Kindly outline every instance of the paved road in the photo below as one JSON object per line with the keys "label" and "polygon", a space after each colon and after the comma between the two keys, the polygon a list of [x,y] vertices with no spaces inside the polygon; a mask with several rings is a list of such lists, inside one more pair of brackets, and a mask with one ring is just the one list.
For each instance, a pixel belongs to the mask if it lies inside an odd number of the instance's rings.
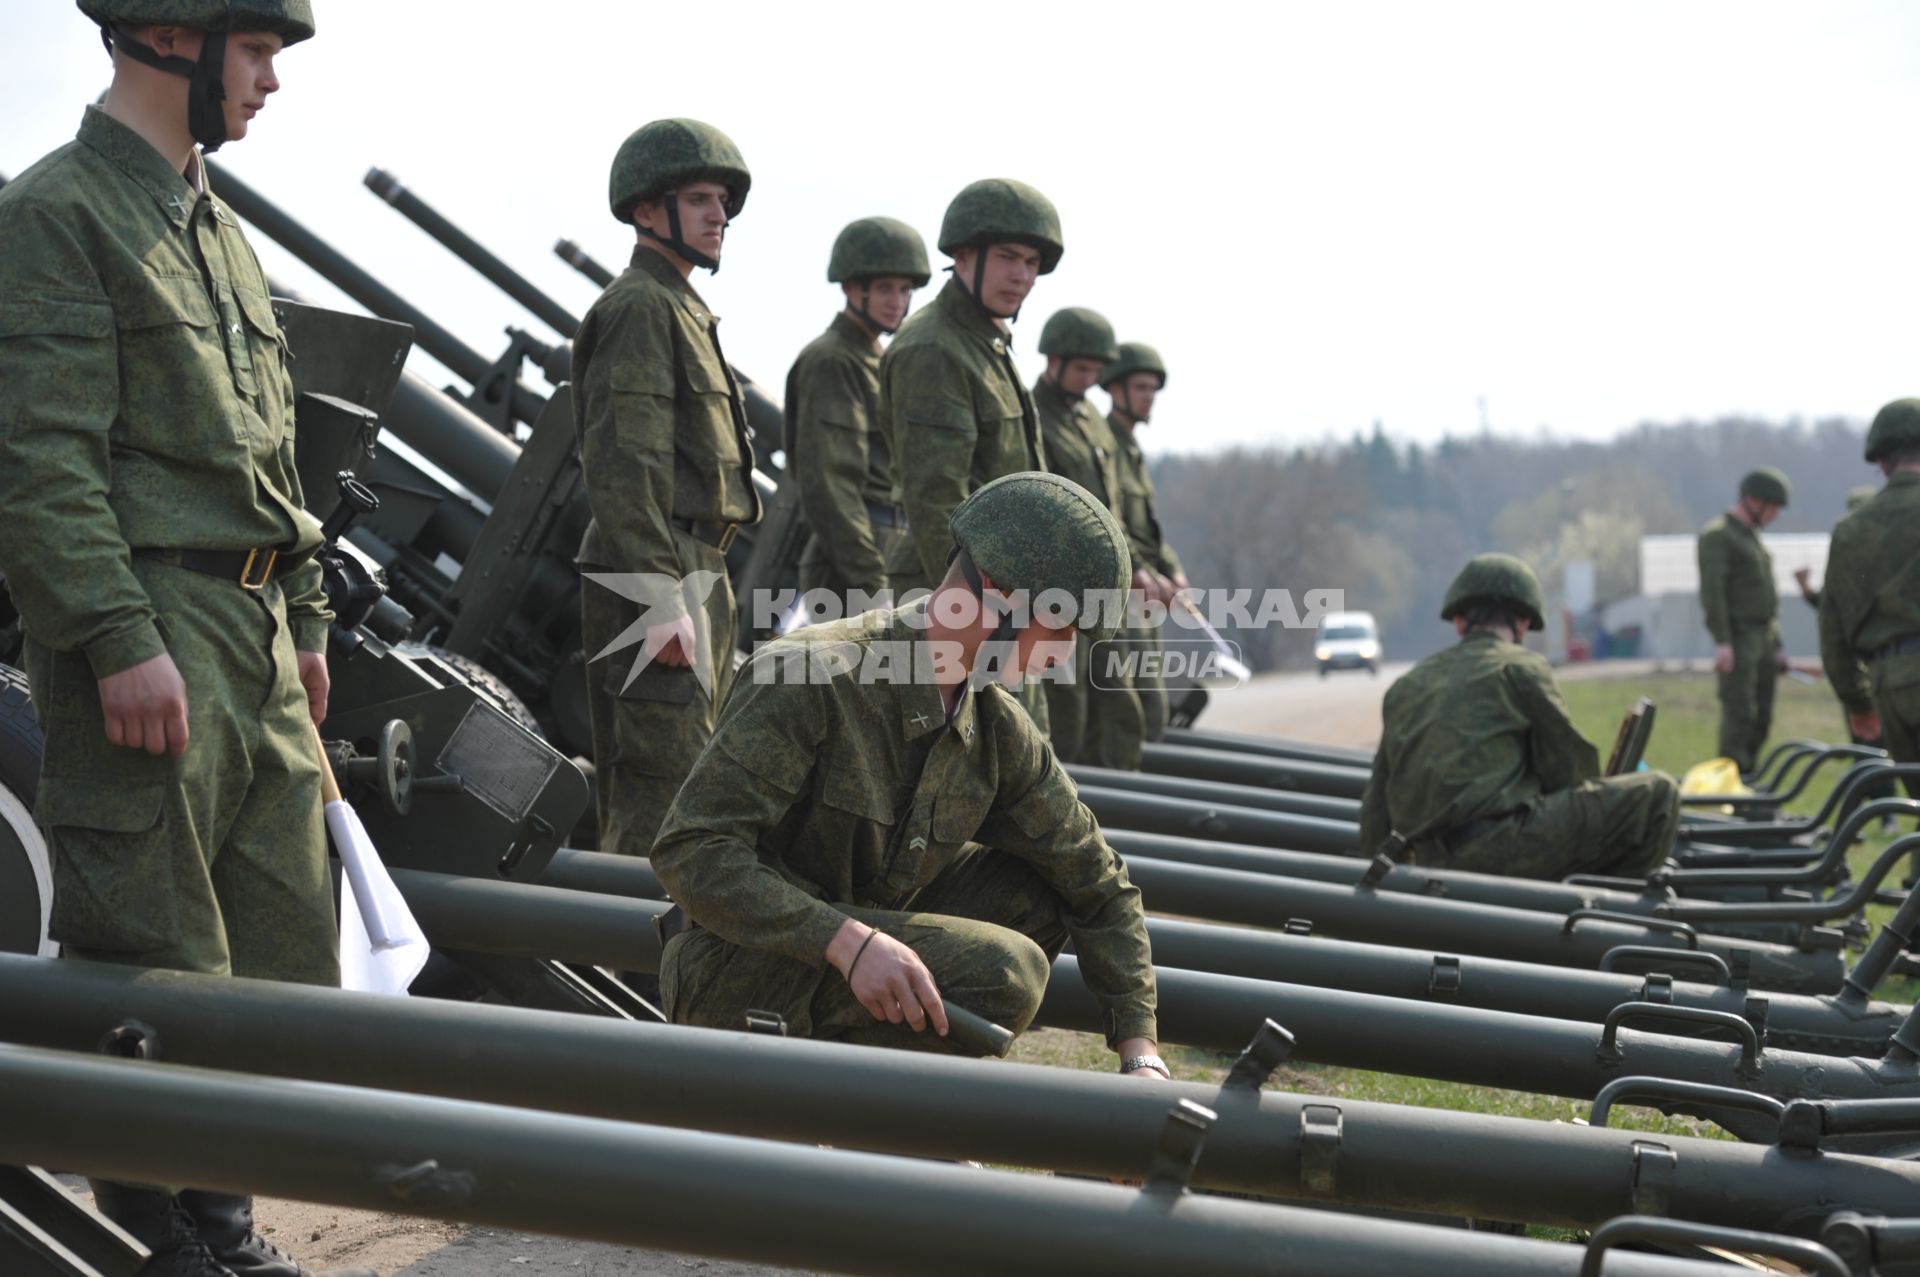
{"label": "paved road", "polygon": [[1313,672],[1261,674],[1241,688],[1216,690],[1196,725],[1198,729],[1258,734],[1333,745],[1376,747],[1381,732],[1381,703],[1387,687],[1412,666],[1403,662],[1383,665],[1378,676],[1361,671],[1337,671],[1324,678]]}

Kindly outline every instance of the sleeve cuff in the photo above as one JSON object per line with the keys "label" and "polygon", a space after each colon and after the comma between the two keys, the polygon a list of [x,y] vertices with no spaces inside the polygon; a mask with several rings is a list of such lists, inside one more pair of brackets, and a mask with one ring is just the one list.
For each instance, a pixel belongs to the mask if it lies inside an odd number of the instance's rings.
{"label": "sleeve cuff", "polygon": [[165,653],[167,649],[154,622],[150,619],[141,621],[136,627],[96,641],[85,648],[85,654],[96,680],[119,673]]}
{"label": "sleeve cuff", "polygon": [[294,645],[298,651],[312,653],[326,653],[331,618],[322,616],[289,618],[289,626]]}
{"label": "sleeve cuff", "polygon": [[1107,1043],[1110,1048],[1122,1041],[1137,1037],[1144,1037],[1159,1043],[1156,1014],[1148,1010],[1131,1010],[1120,1012],[1109,1010],[1106,1016],[1107,1024]]}

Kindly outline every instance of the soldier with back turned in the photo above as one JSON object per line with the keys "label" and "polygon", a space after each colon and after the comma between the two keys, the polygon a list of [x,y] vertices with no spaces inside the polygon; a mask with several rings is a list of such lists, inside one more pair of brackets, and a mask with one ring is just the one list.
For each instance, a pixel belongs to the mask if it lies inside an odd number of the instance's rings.
{"label": "soldier with back turned", "polygon": [[[67,958],[337,986],[337,935],[327,870],[315,725],[326,716],[328,611],[314,554],[322,539],[297,480],[288,360],[262,270],[233,215],[210,187],[202,154],[243,137],[278,86],[275,57],[315,33],[307,0],[80,0],[111,52],[114,78],[101,104],[85,109],[78,136],[0,189],[0,506],[9,511],[0,564],[23,623],[25,663],[46,746],[34,813],[48,840],[54,868],[51,931]],[[248,1196],[94,1181],[96,1205],[150,1250],[140,1277],[312,1277],[255,1231]]]}
{"label": "soldier with back turned", "polygon": [[1664,862],[1674,843],[1679,813],[1679,790],[1672,778],[1655,770],[1601,778],[1596,750],[1576,729],[1546,661],[1520,642],[1543,623],[1543,599],[1531,568],[1509,554],[1483,554],[1469,561],[1449,587],[1440,616],[1453,622],[1460,642],[1420,662],[1388,689],[1383,706],[1383,736],[1361,804],[1360,852],[1403,854],[1423,866],[1552,880],[1578,872],[1642,877]]}

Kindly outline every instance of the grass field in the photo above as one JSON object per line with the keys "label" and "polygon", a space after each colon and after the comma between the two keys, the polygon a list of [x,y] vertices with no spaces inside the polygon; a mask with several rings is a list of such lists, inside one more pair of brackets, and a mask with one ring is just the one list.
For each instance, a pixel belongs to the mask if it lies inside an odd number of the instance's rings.
{"label": "grass field", "polygon": [[[1575,721],[1605,756],[1621,719],[1641,694],[1651,696],[1659,709],[1647,756],[1648,765],[1680,775],[1692,764],[1715,755],[1717,704],[1711,675],[1670,673],[1625,680],[1595,679],[1568,682],[1562,686]],[[1559,1098],[1333,1067],[1295,1065],[1281,1071],[1271,1085],[1278,1089],[1359,1100],[1380,1101],[1546,1120],[1571,1120],[1586,1114],[1587,1105]],[[1781,680],[1773,730],[1774,738],[1846,739],[1839,706],[1826,685],[1809,686]],[[1096,1037],[1057,1030],[1036,1030],[1019,1040],[1011,1058],[1036,1063],[1100,1070],[1113,1068],[1113,1057]],[[1724,1138],[1715,1127],[1689,1119],[1666,1117],[1650,1109],[1621,1109],[1613,1124],[1652,1132]],[[1216,1082],[1224,1076],[1230,1057],[1171,1046],[1162,1051],[1178,1079]],[[1832,764],[1788,810],[1793,814],[1812,814],[1841,770]],[[1887,837],[1875,834],[1849,854],[1857,875],[1887,843]],[[1920,992],[1920,981],[1891,981],[1878,996],[1911,1003]],[[1875,908],[1869,914],[1876,923],[1889,911]],[[1565,1236],[1549,1229],[1543,1236]]]}

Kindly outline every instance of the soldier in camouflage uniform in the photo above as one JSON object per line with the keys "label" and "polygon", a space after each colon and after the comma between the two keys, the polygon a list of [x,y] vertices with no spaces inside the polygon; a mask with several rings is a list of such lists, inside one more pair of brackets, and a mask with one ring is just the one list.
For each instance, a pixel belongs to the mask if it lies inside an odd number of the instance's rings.
{"label": "soldier in camouflage uniform", "polygon": [[[1048,468],[1035,410],[1012,359],[1010,328],[1038,276],[1053,272],[1064,251],[1058,214],[1049,200],[1035,188],[1011,179],[982,179],[963,188],[945,212],[936,246],[952,259],[951,276],[932,303],[908,319],[880,362],[881,409],[893,448],[894,504],[904,511],[909,530],[888,549],[887,566],[891,587],[900,598],[930,588],[942,578],[951,548],[949,518],[969,493],[1003,474]],[[1030,684],[1020,698],[1044,734],[1048,727],[1045,691]]]}
{"label": "soldier in camouflage uniform", "polygon": [[1880,743],[1896,762],[1920,762],[1920,398],[1892,401],[1878,412],[1867,434],[1864,457],[1888,478],[1884,487],[1863,506],[1843,519],[1833,531],[1820,604],[1820,627],[1824,668],[1857,736]]}
{"label": "soldier in camouflage uniform", "polygon": [[[1164,539],[1158,519],[1151,476],[1135,435],[1136,428],[1149,423],[1156,396],[1167,380],[1164,362],[1153,348],[1143,343],[1120,343],[1117,357],[1101,374],[1100,383],[1112,402],[1108,422],[1116,442],[1116,472],[1121,496],[1115,510],[1127,532],[1135,566],[1132,589],[1167,606],[1177,606],[1177,595],[1190,588],[1179,559]],[[1142,706],[1145,741],[1159,741],[1167,725],[1168,701],[1157,668],[1143,667],[1134,684]],[[1138,624],[1128,630],[1129,645],[1145,656],[1160,649],[1160,628]]]}
{"label": "soldier in camouflage uniform", "polygon": [[1705,622],[1715,645],[1714,669],[1719,678],[1718,692],[1721,708],[1718,747],[1720,755],[1734,760],[1743,774],[1752,771],[1769,732],[1778,672],[1785,664],[1778,628],[1778,600],[1770,554],[1758,535],[1789,502],[1788,480],[1777,469],[1761,468],[1743,476],[1736,505],[1703,526],[1697,541],[1700,595]]}
{"label": "soldier in camouflage uniform", "polygon": [[[274,56],[315,31],[307,0],[79,0],[113,54],[113,81],[101,105],[87,108],[77,136],[0,190],[0,504],[10,512],[0,563],[23,622],[25,662],[46,744],[35,814],[53,851],[52,934],[70,958],[330,985],[340,979],[313,726],[326,715],[328,611],[321,588],[319,523],[305,511],[295,465],[291,380],[263,272],[232,214],[209,190],[201,152],[240,138],[278,85]],[[305,1272],[253,1233],[249,1197],[95,1183],[98,1205],[154,1252],[141,1274],[290,1276]]]}
{"label": "soldier in camouflage uniform", "polygon": [[[757,650],[663,829],[652,864],[689,923],[665,945],[661,983],[673,1022],[739,1029],[751,1008],[779,1013],[798,1036],[953,1052],[943,998],[1018,1032],[1032,1021],[1047,983],[1051,960],[1070,937],[1124,1071],[1165,1075],[1155,1053],[1155,984],[1139,892],[1007,684],[1038,659],[1070,659],[1072,635],[1036,617],[1019,631],[1002,609],[1008,592],[1117,590],[1129,576],[1124,536],[1102,504],[1060,477],[1027,472],[989,482],[958,506],[949,525],[958,550],[935,593],[903,606],[809,628]],[[988,660],[1011,646],[1020,657],[996,672]]]}
{"label": "soldier in camouflage uniform", "polygon": [[[1084,396],[1118,353],[1112,327],[1101,315],[1087,308],[1073,307],[1054,312],[1042,329],[1038,351],[1047,358],[1046,368],[1031,390],[1051,471],[1080,484],[1117,514],[1121,490],[1116,468],[1118,449],[1109,424]],[[1095,671],[1093,640],[1082,635],[1069,678],[1055,676],[1045,682],[1049,716],[1049,739],[1060,761],[1134,770],[1140,767],[1144,722],[1139,697],[1128,681]],[[1101,648],[1103,656],[1117,655],[1114,643]]]}
{"label": "soldier in camouflage uniform", "polygon": [[688,281],[694,265],[717,272],[726,227],[745,204],[751,177],[736,147],[721,131],[697,121],[669,118],[648,123],[623,142],[611,166],[609,197],[613,217],[637,231],[631,263],[590,308],[575,339],[572,368],[583,481],[593,516],[577,556],[583,572],[582,624],[595,761],[600,850],[645,856],[679,785],[707,740],[731,679],[736,610],[724,556],[738,528],[762,517],[742,396],[721,350],[715,317]]}
{"label": "soldier in camouflage uniform", "polygon": [[835,591],[857,612],[889,588],[884,553],[905,530],[905,517],[892,498],[892,456],[879,411],[880,336],[896,333],[906,316],[913,290],[927,285],[931,275],[924,243],[911,227],[892,218],[872,217],[851,222],[835,239],[827,279],[841,288],[846,304],[824,333],[804,348],[787,377],[785,403],[787,470],[797,484],[810,535],[801,562],[801,589]]}
{"label": "soldier in camouflage uniform", "polygon": [[1419,865],[1547,880],[1581,872],[1641,877],[1659,866],[1671,852],[1678,824],[1680,791],[1672,778],[1654,770],[1601,779],[1596,750],[1575,728],[1546,661],[1520,644],[1526,633],[1543,625],[1541,594],[1532,570],[1511,555],[1485,554],[1470,560],[1447,592],[1441,617],[1453,621],[1461,642],[1420,662],[1388,690],[1383,707],[1383,737],[1361,805],[1360,852],[1405,852]]}

